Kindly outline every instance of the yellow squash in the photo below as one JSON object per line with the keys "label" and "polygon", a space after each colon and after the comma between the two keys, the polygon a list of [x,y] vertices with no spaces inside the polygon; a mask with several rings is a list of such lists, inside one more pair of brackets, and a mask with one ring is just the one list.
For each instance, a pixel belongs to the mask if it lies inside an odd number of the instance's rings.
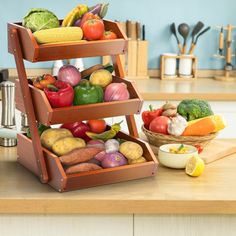
{"label": "yellow squash", "polygon": [[55,28],[37,31],[33,34],[36,40],[39,44],[54,43],[66,42],[73,41],[80,41],[83,37],[83,32],[81,28],[79,27],[62,27],[58,28]]}

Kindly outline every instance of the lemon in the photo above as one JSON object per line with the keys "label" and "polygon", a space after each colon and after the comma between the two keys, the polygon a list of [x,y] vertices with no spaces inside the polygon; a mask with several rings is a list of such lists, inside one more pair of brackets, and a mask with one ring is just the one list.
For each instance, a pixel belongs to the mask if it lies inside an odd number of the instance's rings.
{"label": "lemon", "polygon": [[199,176],[203,173],[205,165],[203,160],[200,158],[196,156],[194,156],[190,158],[187,163],[185,171],[188,175],[196,177]]}

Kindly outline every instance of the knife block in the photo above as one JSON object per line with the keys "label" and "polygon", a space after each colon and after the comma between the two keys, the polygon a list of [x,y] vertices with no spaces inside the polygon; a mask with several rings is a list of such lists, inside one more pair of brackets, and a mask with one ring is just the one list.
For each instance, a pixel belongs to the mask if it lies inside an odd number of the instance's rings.
{"label": "knife block", "polygon": [[[128,49],[126,54],[122,55],[121,56],[121,63],[123,67],[124,69],[125,67],[125,75],[127,79],[147,79],[149,78],[148,73],[148,41],[144,40],[129,40],[128,43]],[[110,63],[111,63],[111,57],[109,56],[104,56],[102,59],[102,64],[104,65]]]}

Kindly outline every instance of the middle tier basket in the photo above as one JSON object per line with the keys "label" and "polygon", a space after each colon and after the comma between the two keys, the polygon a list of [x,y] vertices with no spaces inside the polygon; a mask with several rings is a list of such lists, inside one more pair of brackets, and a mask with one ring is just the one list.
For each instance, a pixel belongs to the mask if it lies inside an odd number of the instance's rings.
{"label": "middle tier basket", "polygon": [[[113,76],[113,82],[118,83],[122,82],[126,84],[130,94],[130,99],[123,101],[117,101],[98,103],[86,105],[75,106],[59,108],[52,108],[44,92],[36,88],[29,84],[29,85],[34,105],[35,103],[35,112],[37,120],[41,123],[45,125],[57,124],[64,123],[68,123],[72,122],[76,120],[86,120],[89,116],[89,119],[96,119],[110,117],[125,115],[139,114],[141,110],[142,104],[143,102],[139,94],[135,88],[132,82],[120,78],[116,76]],[[20,80],[16,80],[16,108],[21,111],[25,112],[23,97],[21,91],[19,81]]]}

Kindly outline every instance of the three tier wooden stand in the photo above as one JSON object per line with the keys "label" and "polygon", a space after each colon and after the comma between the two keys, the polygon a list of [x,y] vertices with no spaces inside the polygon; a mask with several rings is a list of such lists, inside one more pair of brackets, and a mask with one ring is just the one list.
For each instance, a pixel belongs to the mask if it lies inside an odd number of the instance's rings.
{"label": "three tier wooden stand", "polygon": [[[8,52],[14,55],[19,78],[16,82],[16,105],[17,109],[27,114],[29,122],[30,131],[32,135],[32,140],[21,134],[18,135],[18,162],[24,166],[40,178],[42,183],[47,183],[60,192],[73,190],[106,184],[147,177],[152,176],[156,174],[158,164],[154,155],[148,144],[138,139],[138,135],[133,113],[134,115],[140,113],[143,101],[134,86],[132,82],[124,79],[124,75],[119,56],[125,52],[127,48],[127,38],[122,31],[117,23],[109,21],[104,21],[106,30],[111,30],[117,34],[118,39],[97,41],[38,45],[31,31],[23,27],[21,23],[8,23]],[[116,135],[121,138],[139,143],[142,147],[144,151],[143,156],[148,160],[146,163],[129,165],[113,168],[68,175],[65,172],[57,156],[52,153],[41,146],[40,139],[37,129],[37,121],[46,125],[58,124],[84,120],[89,119],[94,119],[117,116],[125,115],[130,135],[120,132]],[[35,62],[64,59],[101,56],[110,55],[111,54],[116,76],[113,76],[113,82],[125,82],[130,93],[130,99],[126,101],[107,102],[80,106],[74,106],[62,108],[52,108],[43,91],[35,88],[31,85],[28,82],[24,64],[24,60]]]}

